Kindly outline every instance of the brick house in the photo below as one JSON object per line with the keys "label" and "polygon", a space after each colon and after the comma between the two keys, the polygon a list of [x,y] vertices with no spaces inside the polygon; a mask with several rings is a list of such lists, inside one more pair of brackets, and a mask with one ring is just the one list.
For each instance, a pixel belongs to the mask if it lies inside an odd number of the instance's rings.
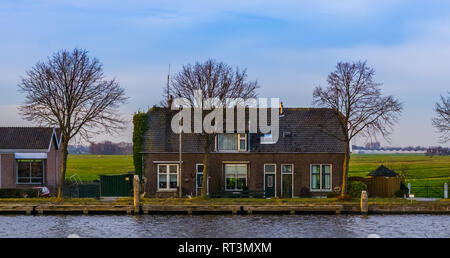
{"label": "brick house", "polygon": [[57,188],[58,181],[62,158],[62,153],[60,148],[61,140],[61,134],[59,129],[49,128],[23,127],[0,127],[0,188],[30,188],[40,186],[45,186],[49,188],[51,193],[54,194]]}
{"label": "brick house", "polygon": [[[278,142],[270,142],[270,135],[259,133],[228,133],[215,135],[215,141],[211,149],[207,188],[208,194],[227,191],[238,192],[243,190],[264,192],[266,197],[274,197],[287,198],[307,196],[325,196],[341,186],[345,147],[344,143],[332,136],[330,132],[337,133],[340,129],[336,115],[331,109],[313,108],[280,108],[279,129],[280,136]],[[177,196],[179,180],[181,180],[182,195],[200,195],[202,186],[203,168],[202,162],[203,158],[202,139],[199,134],[191,133],[182,133],[182,179],[179,178],[180,165],[179,158],[179,134],[173,133],[170,127],[171,119],[174,113],[166,108],[159,108],[149,111],[147,121],[148,129],[144,134],[144,146],[141,153],[143,159],[145,176],[147,180],[146,189],[146,195],[154,197]],[[268,138],[262,144],[261,137]]]}

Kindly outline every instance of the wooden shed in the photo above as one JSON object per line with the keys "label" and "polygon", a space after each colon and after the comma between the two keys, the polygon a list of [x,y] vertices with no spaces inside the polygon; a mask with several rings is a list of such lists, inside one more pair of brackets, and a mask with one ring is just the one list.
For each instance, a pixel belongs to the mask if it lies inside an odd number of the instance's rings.
{"label": "wooden shed", "polygon": [[383,165],[382,165],[367,175],[367,178],[359,177],[354,177],[350,178],[350,181],[359,181],[365,183],[367,186],[370,197],[394,197],[396,191],[400,190],[400,186],[403,179],[396,173]]}

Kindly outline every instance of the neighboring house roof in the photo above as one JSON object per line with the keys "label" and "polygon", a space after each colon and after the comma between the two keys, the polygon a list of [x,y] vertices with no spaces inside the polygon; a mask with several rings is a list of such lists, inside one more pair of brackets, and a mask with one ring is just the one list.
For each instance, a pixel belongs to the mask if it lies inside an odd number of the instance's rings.
{"label": "neighboring house roof", "polygon": [[61,141],[61,130],[58,128],[28,127],[0,127],[0,150],[25,150],[29,151],[38,150],[48,150],[50,146],[52,139],[58,149]]}
{"label": "neighboring house roof", "polygon": [[[250,134],[250,152],[269,153],[344,153],[346,144],[332,135],[343,135],[338,123],[337,116],[331,109],[319,108],[284,108],[283,114],[279,119],[280,128],[279,132],[280,134],[278,142],[274,144],[260,144],[260,139],[263,135],[262,133]],[[179,144],[179,135],[172,132],[171,127],[171,118],[173,113],[164,108],[154,108],[148,112],[148,129],[144,134],[144,142],[142,152],[147,153],[178,152]],[[202,143],[204,140],[200,134],[189,133],[183,133],[182,138],[183,152],[192,153],[203,153],[203,148]]]}
{"label": "neighboring house roof", "polygon": [[384,166],[385,165],[382,165],[375,170],[369,173],[367,176],[380,177],[394,177],[398,176],[398,174]]}

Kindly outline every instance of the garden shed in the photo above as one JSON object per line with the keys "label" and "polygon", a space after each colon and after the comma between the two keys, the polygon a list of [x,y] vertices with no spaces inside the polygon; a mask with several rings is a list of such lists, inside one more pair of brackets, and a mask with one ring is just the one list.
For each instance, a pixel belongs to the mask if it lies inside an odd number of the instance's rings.
{"label": "garden shed", "polygon": [[397,173],[381,164],[377,169],[370,172],[367,176],[367,178],[359,177],[352,177],[348,179],[351,181],[359,181],[365,183],[367,187],[368,192],[371,197],[394,197],[396,192],[400,189],[401,184],[403,180]]}

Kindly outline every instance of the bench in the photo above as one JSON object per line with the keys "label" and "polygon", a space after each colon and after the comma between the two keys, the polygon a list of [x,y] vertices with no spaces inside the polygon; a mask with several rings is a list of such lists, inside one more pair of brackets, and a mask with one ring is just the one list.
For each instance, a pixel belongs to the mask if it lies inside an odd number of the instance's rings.
{"label": "bench", "polygon": [[212,198],[265,198],[265,192],[263,191],[254,191],[244,190],[242,191],[224,191],[213,193],[209,196]]}

